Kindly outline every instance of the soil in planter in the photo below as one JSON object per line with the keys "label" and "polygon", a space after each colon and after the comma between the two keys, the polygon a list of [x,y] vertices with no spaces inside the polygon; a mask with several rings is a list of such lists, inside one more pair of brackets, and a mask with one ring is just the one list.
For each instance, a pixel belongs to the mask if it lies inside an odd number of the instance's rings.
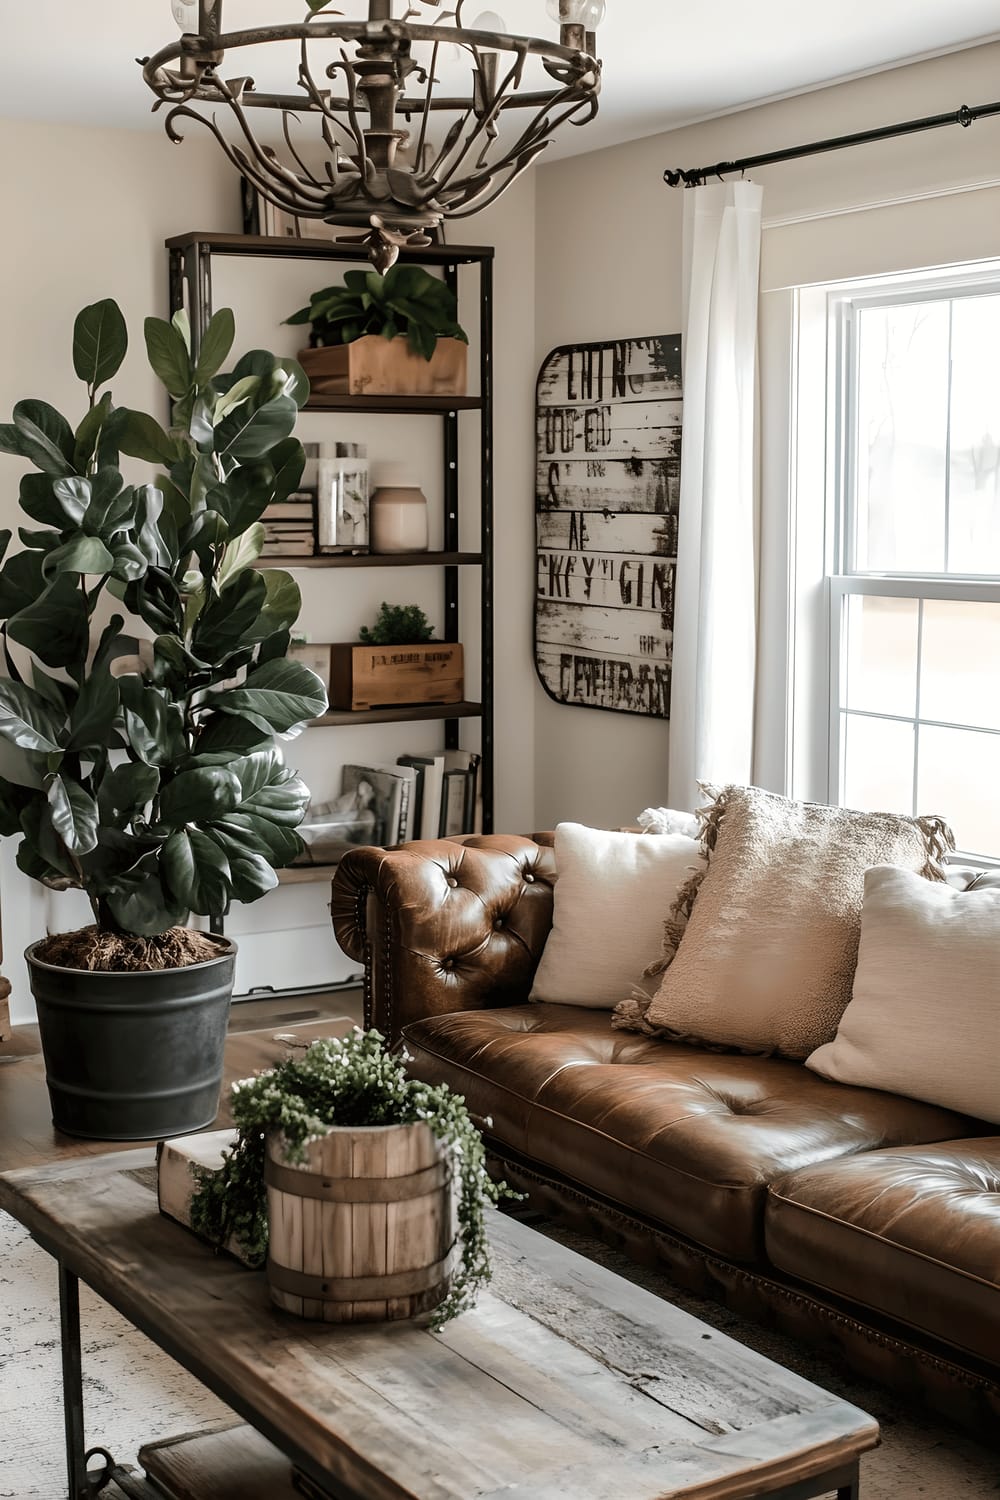
{"label": "soil in planter", "polygon": [[161,934],[145,937],[111,932],[91,925],[74,931],[51,935],[40,943],[35,951],[35,957],[42,962],[60,967],[90,971],[128,972],[173,969],[218,959],[226,945],[210,935],[184,927],[174,927]]}

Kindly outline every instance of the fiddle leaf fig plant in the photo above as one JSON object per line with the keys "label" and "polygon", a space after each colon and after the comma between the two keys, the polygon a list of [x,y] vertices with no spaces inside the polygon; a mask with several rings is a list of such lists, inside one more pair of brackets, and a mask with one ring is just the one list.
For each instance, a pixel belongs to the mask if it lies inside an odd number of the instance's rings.
{"label": "fiddle leaf fig plant", "polygon": [[[22,837],[16,860],[25,873],[54,888],[79,887],[87,894],[99,929],[145,936],[262,896],[301,848],[296,830],[308,805],[308,790],[282,759],[275,740],[325,711],[326,696],[319,677],[285,656],[301,598],[289,573],[252,568],[264,544],[261,514],[299,485],[305,454],[292,432],[309,384],[296,362],[253,350],[222,374],[236,335],[230,310],[214,315],[194,355],[186,317],[145,320],[148,363],[173,399],[168,429],[147,413],[114,404],[107,383],[118,373],[129,345],[125,321],[114,300],[85,307],[74,323],[73,367],[86,389],[87,407],[76,427],[44,400],[21,400],[0,430],[0,449],[33,465],[20,481],[20,506],[30,524],[17,530],[23,549],[8,557],[11,533],[0,533],[0,626],[8,676],[0,679],[0,735],[11,747],[0,782],[0,834]],[[133,482],[120,469],[123,456],[155,467],[147,482]],[[109,612],[108,596],[124,605],[126,614]]]}
{"label": "fiddle leaf fig plant", "polygon": [[285,320],[289,325],[312,323],[312,345],[345,345],[366,335],[379,334],[388,339],[405,336],[412,351],[429,361],[433,357],[438,338],[451,337],[468,344],[468,337],[457,321],[457,298],[446,283],[419,266],[396,264],[383,275],[375,271],[346,271],[343,283],[313,293],[309,305]]}

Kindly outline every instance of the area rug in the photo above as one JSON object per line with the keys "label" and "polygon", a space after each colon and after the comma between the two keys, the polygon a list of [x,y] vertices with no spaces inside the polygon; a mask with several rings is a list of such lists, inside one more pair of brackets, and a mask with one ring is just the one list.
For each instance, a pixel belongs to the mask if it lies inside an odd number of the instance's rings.
{"label": "area rug", "polygon": [[[882,1424],[883,1446],[862,1460],[862,1500],[996,1500],[1000,1492],[1000,1457],[956,1430],[912,1413],[881,1388],[854,1378],[826,1360],[775,1333],[760,1328],[711,1303],[678,1291],[664,1275],[637,1266],[592,1238],[542,1222],[534,1227],[660,1295],[666,1296],[709,1324],[870,1412]],[[57,1288],[54,1263],[16,1222],[0,1212],[0,1496],[4,1500],[62,1500],[66,1493],[62,1425]],[[87,1443],[107,1447],[119,1462],[132,1463],[141,1443],[208,1426],[228,1414],[216,1399],[95,1296],[81,1286],[81,1311]]]}

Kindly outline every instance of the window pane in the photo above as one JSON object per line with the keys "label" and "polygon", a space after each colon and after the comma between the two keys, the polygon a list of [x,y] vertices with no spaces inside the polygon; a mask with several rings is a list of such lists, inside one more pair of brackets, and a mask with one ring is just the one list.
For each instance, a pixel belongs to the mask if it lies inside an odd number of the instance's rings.
{"label": "window pane", "polygon": [[856,490],[857,501],[856,567],[863,571],[943,571],[945,567],[945,461],[947,435],[949,355],[949,302],[941,300],[879,308],[861,308],[858,319],[858,372]]}
{"label": "window pane", "polygon": [[846,708],[878,713],[914,716],[916,711],[917,651],[919,606],[917,600],[855,595],[847,599],[847,633],[845,701]]}
{"label": "window pane", "polygon": [[952,825],[959,849],[972,853],[995,855],[1000,853],[1000,790],[997,783],[1000,766],[1000,735],[923,726],[920,730],[919,753],[918,803],[921,812],[942,814]]}
{"label": "window pane", "polygon": [[842,717],[842,805],[869,811],[913,812],[914,728],[909,724],[873,717],[861,717],[846,713]]}
{"label": "window pane", "polygon": [[949,571],[975,574],[1000,573],[1000,364],[996,352],[1000,345],[1000,295],[955,299],[953,314],[952,355]]}
{"label": "window pane", "polygon": [[[920,718],[1000,730],[1000,603],[926,600],[924,606],[920,686]],[[1000,759],[1000,741],[995,748]]]}

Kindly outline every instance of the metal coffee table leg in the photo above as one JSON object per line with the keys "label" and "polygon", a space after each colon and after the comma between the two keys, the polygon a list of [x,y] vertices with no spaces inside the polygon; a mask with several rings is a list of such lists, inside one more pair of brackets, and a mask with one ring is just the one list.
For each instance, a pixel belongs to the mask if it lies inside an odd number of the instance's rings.
{"label": "metal coffee table leg", "polygon": [[[118,1470],[106,1448],[85,1449],[82,1377],[82,1358],[79,1307],[79,1280],[62,1263],[58,1263],[64,1420],[69,1500],[93,1500],[108,1484],[113,1477],[120,1483],[123,1476],[127,1478],[129,1472]],[[91,1458],[101,1458],[103,1467],[98,1471],[90,1473],[87,1464]]]}

